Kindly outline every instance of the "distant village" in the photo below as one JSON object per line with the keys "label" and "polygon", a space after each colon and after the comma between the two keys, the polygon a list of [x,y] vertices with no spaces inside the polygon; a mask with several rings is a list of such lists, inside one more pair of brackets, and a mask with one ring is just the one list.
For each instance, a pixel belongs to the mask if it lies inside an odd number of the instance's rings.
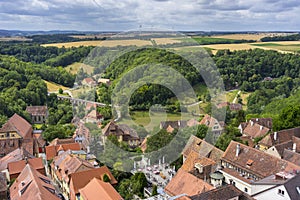
{"label": "distant village", "polygon": [[[272,118],[253,118],[240,124],[238,128],[241,134],[242,143],[231,141],[226,150],[222,151],[206,141],[193,135],[189,139],[182,153],[182,166],[177,170],[163,158],[156,164],[144,157],[139,161],[135,162],[131,173],[141,172],[145,174],[148,183],[144,190],[144,197],[149,200],[169,199],[188,200],[228,199],[245,200],[282,199],[291,200],[300,199],[300,127],[280,131],[276,132],[272,131]],[[57,138],[50,142],[46,142],[42,136],[42,130],[34,129],[33,125],[17,114],[13,115],[0,129],[0,194],[0,199],[20,200],[25,199],[47,199],[94,200],[98,199],[113,200],[120,200],[124,198],[118,192],[115,187],[118,183],[117,178],[111,172],[112,168],[101,164],[101,160],[89,149],[93,138],[89,129],[85,126],[86,122],[96,124],[102,132],[99,143],[104,144],[109,136],[114,135],[121,142],[125,142],[131,148],[140,147],[143,153],[147,148],[147,138],[140,138],[138,132],[125,124],[121,124],[111,121],[101,129],[102,115],[95,109],[88,109],[92,110],[82,119],[73,120],[76,130],[71,138],[63,139]],[[199,121],[195,119],[176,121],[165,121],[160,123],[160,129],[164,129],[171,134],[175,129],[200,125],[206,125],[216,138],[223,133],[226,124],[207,114]],[[26,110],[30,115],[33,124],[43,124],[47,120],[48,111],[46,106],[28,106]],[[234,111],[242,109],[240,104],[222,103],[219,107],[227,106]],[[157,185],[157,191],[153,193],[153,185]],[[254,142],[255,138],[262,138],[259,142]],[[97,106],[86,104],[89,108]],[[139,199],[136,195],[134,198]]]}

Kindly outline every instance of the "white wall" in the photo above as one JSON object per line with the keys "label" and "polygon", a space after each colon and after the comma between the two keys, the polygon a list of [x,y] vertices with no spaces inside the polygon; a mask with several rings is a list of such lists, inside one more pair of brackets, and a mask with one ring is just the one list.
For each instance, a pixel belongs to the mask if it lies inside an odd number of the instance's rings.
{"label": "white wall", "polygon": [[271,147],[267,150],[265,152],[271,155],[281,159],[281,157],[277,150],[273,145],[272,147]]}
{"label": "white wall", "polygon": [[[230,179],[232,179],[235,183],[235,187],[239,188],[238,189],[252,196],[252,195],[256,194],[260,192],[268,189],[274,187],[274,185],[258,185],[250,184],[239,179],[226,173],[227,172],[222,171],[223,174],[225,178],[225,182],[228,184],[230,184],[229,178]],[[245,189],[246,187],[248,191],[246,192]]]}
{"label": "white wall", "polygon": [[[264,200],[268,199],[273,200],[289,200],[291,199],[288,194],[284,186],[280,185],[282,186],[279,186],[269,190],[257,195],[254,195],[253,197],[258,200]],[[283,191],[284,191],[284,195],[278,194],[278,191],[279,189]]]}

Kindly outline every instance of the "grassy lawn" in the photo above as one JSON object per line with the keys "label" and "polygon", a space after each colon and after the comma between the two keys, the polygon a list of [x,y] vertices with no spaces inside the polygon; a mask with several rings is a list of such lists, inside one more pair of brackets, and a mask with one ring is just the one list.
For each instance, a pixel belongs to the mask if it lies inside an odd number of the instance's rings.
{"label": "grassy lawn", "polygon": [[83,63],[76,62],[72,64],[67,66],[65,69],[72,74],[77,74],[78,70],[81,68],[83,68],[84,72],[86,72],[88,74],[92,74],[94,69],[94,67],[89,65],[87,65]]}
{"label": "grassy lawn", "polygon": [[43,124],[35,124],[32,126],[38,130],[40,130],[42,128]]}
{"label": "grassy lawn", "polygon": [[48,90],[48,92],[58,92],[59,88],[64,89],[62,90],[66,90],[70,89],[66,87],[52,82],[49,82],[45,80],[43,81],[46,83]]}
{"label": "grassy lawn", "polygon": [[232,90],[234,91],[230,91],[226,93],[226,100],[229,102],[233,102],[233,101],[236,96],[238,92],[238,90]]}
{"label": "grassy lawn", "polygon": [[[194,117],[191,114],[187,113],[166,113],[152,112],[150,117],[149,111],[134,111],[133,113],[132,111],[131,117],[132,119],[136,124],[144,126],[147,130],[153,130],[154,127],[158,127],[159,126],[161,121],[169,121],[184,120],[188,120]],[[118,122],[118,123],[122,124],[122,123],[130,125],[131,123],[131,119],[125,119],[125,118]]]}
{"label": "grassy lawn", "polygon": [[246,110],[247,109],[247,105],[248,99],[247,98],[252,94],[249,92],[241,92],[240,95],[242,99],[243,105],[243,109]]}

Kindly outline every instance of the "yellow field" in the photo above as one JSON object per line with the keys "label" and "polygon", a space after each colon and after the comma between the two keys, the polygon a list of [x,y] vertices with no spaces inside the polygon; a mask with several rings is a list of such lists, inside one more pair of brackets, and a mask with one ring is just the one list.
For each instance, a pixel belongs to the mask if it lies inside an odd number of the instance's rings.
{"label": "yellow field", "polygon": [[46,47],[49,46],[53,46],[58,47],[60,48],[64,46],[66,48],[84,46],[99,46],[108,47],[125,46],[129,46],[134,45],[139,46],[152,45],[151,41],[143,40],[132,39],[130,40],[113,40],[95,41],[83,41],[75,42],[61,43],[45,44],[41,45]]}
{"label": "yellow field", "polygon": [[43,81],[46,83],[48,90],[48,92],[58,92],[59,88],[64,89],[62,90],[66,90],[70,89],[61,85],[59,85],[55,83],[46,81],[46,80]]}
{"label": "yellow field", "polygon": [[65,69],[72,74],[77,74],[78,70],[81,68],[83,68],[83,71],[87,73],[88,74],[92,74],[92,73],[94,69],[94,67],[89,65],[83,64],[85,63],[81,63],[75,62],[77,63],[74,63],[70,65],[68,65]]}
{"label": "yellow field", "polygon": [[156,43],[158,45],[171,44],[183,42],[179,39],[181,38],[153,38],[150,40],[154,40]]}
{"label": "yellow field", "polygon": [[248,40],[254,40],[259,41],[261,38],[266,37],[271,37],[283,35],[288,35],[285,33],[259,33],[255,34],[232,34],[220,35],[210,36],[213,38],[221,38],[228,39],[243,40],[241,39]]}

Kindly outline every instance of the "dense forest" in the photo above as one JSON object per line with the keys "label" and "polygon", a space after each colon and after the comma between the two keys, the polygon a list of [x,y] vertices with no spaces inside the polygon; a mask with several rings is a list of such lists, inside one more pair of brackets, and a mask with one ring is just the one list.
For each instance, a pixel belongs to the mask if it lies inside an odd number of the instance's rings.
{"label": "dense forest", "polygon": [[64,48],[50,47],[44,47],[34,43],[28,43],[2,42],[0,45],[0,54],[5,55],[9,55],[13,56],[22,61],[26,62],[30,62],[38,64],[44,63],[46,65],[54,67],[60,66],[64,67],[73,63],[81,61],[87,56],[93,47]]}

